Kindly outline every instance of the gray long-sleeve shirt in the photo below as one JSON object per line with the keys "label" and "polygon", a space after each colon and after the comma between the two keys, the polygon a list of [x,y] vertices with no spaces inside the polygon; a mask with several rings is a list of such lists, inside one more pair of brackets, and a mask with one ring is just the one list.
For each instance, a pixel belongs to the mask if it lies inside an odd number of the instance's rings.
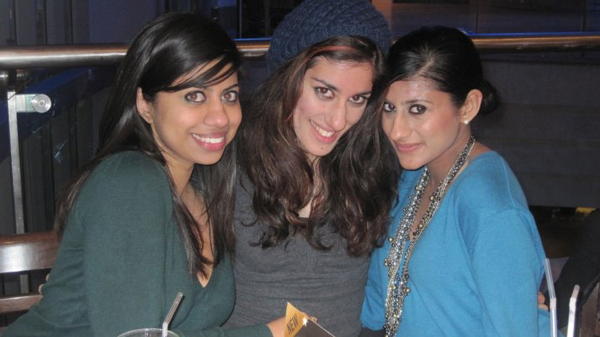
{"label": "gray long-sleeve shirt", "polygon": [[360,316],[369,261],[367,257],[350,257],[346,251],[346,240],[326,226],[319,231],[323,244],[332,245],[331,250],[322,251],[312,248],[301,235],[296,235],[280,245],[266,249],[254,245],[262,235],[266,227],[260,223],[248,226],[254,222],[255,216],[252,207],[252,184],[243,176],[243,185],[238,181],[237,189],[235,219],[236,241],[236,252],[234,264],[234,271],[236,286],[236,302],[233,314],[225,326],[242,326],[268,321],[285,315],[286,302],[290,302],[298,309],[316,317],[321,325],[337,337],[357,337],[361,330]]}

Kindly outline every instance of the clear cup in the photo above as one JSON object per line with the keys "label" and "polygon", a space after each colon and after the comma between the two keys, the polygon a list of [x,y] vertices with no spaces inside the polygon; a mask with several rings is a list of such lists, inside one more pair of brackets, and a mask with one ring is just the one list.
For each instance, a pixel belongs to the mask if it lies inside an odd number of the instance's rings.
{"label": "clear cup", "polygon": [[[162,337],[162,329],[158,328],[147,328],[143,329],[138,329],[129,331],[119,335],[118,337]],[[168,331],[167,337],[179,337],[179,335],[171,331]]]}

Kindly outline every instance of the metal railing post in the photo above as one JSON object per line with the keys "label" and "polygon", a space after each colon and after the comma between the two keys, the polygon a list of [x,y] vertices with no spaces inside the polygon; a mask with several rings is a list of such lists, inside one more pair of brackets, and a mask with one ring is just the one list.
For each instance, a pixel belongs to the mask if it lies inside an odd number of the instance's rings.
{"label": "metal railing post", "polygon": [[13,195],[13,201],[15,221],[15,229],[17,234],[25,232],[22,190],[20,155],[20,151],[18,131],[15,91],[11,89],[7,91],[8,122],[9,126],[9,135],[10,153]]}
{"label": "metal railing post", "polygon": [[25,227],[23,203],[23,191],[21,177],[21,170],[20,149],[17,118],[18,113],[36,112],[41,113],[47,112],[51,106],[51,101],[49,97],[43,94],[17,94],[15,90],[11,88],[7,92],[9,135],[11,165],[13,196],[14,211],[15,217],[15,233],[20,234],[25,233]]}

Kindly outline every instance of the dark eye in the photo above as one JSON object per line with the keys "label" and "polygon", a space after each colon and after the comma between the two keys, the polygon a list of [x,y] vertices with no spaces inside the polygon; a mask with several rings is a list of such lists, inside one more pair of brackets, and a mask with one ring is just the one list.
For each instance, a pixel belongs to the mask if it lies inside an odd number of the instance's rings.
{"label": "dark eye", "polygon": [[392,103],[386,102],[383,105],[383,111],[387,113],[391,113],[396,111],[396,108]]}
{"label": "dark eye", "polygon": [[206,97],[203,92],[199,91],[194,91],[187,93],[185,96],[185,100],[189,102],[196,103],[201,103],[205,101],[206,101]]}
{"label": "dark eye", "polygon": [[228,91],[222,94],[221,100],[226,103],[234,103],[238,101],[238,99],[239,93],[236,91]]}
{"label": "dark eye", "polygon": [[363,95],[354,95],[348,100],[355,105],[360,106],[362,106],[367,101],[367,97],[366,97]]}
{"label": "dark eye", "polygon": [[416,104],[409,107],[409,112],[412,114],[423,114],[427,109],[425,106],[417,104]]}
{"label": "dark eye", "polygon": [[331,89],[324,87],[317,87],[314,89],[317,95],[324,98],[333,98],[333,92]]}

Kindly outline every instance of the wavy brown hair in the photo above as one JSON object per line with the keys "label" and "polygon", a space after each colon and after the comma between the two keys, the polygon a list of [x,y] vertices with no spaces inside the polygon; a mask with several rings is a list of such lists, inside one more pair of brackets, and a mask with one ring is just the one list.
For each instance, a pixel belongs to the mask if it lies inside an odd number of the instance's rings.
{"label": "wavy brown hair", "polygon": [[[264,248],[279,244],[290,236],[298,233],[305,236],[310,245],[318,249],[329,249],[321,242],[316,230],[327,224],[347,240],[347,252],[354,257],[367,254],[378,244],[381,237],[386,233],[389,215],[398,177],[398,164],[394,153],[380,127],[381,100],[385,65],[384,56],[377,46],[367,38],[345,36],[331,38],[312,46],[277,69],[255,92],[245,113],[238,139],[240,164],[254,186],[253,207],[257,219],[269,228],[258,243]],[[320,57],[336,62],[369,63],[374,68],[373,89],[362,118],[342,136],[331,153],[319,159],[313,168],[294,131],[291,116],[301,95],[304,76]],[[300,218],[298,212],[313,201],[312,213],[308,219]],[[317,191],[315,176],[321,177]]]}

